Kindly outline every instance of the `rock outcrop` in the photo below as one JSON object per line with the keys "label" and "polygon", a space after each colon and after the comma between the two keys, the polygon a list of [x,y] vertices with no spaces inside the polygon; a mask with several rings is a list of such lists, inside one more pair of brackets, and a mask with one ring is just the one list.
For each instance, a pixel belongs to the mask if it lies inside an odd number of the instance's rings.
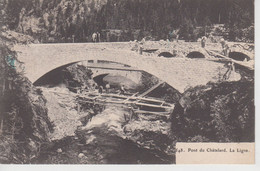
{"label": "rock outcrop", "polygon": [[[0,50],[0,56],[1,62],[0,71],[0,119],[1,123],[0,142],[0,163],[30,163],[39,153],[43,144],[49,141],[48,134],[52,129],[52,125],[49,120],[47,114],[47,109],[45,106],[46,101],[41,92],[41,91],[34,87],[29,80],[16,70],[15,66],[9,61],[15,60],[17,61],[15,52],[11,51],[6,45],[1,43]],[[7,61],[7,56],[10,58]]]}
{"label": "rock outcrop", "polygon": [[172,115],[172,130],[174,135],[181,141],[195,141],[199,142],[203,141],[212,142],[254,142],[254,119],[255,115],[254,108],[254,85],[252,81],[240,81],[236,82],[209,83],[207,86],[199,86],[189,89],[184,92],[180,101],[176,105]]}

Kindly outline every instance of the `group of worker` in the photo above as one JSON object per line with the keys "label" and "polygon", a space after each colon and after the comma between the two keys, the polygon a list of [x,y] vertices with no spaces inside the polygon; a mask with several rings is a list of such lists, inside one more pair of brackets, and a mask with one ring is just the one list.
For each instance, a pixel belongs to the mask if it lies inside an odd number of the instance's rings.
{"label": "group of worker", "polygon": [[[222,38],[221,37],[220,42],[222,48],[222,52],[224,56],[228,56],[230,49],[228,43]],[[201,47],[204,48],[205,48],[207,39],[206,35],[205,37],[204,35],[201,39]]]}
{"label": "group of worker", "polygon": [[140,55],[142,55],[144,47],[145,42],[146,42],[145,38],[144,38],[140,41],[134,40],[134,45],[133,50],[136,50],[134,51],[139,52]]}
{"label": "group of worker", "polygon": [[[228,62],[227,64],[227,68],[228,68],[224,75],[223,74],[223,79],[225,80],[229,79],[230,76],[233,70],[234,72],[235,70],[234,62],[230,61],[232,62]],[[228,44],[222,37],[219,42],[220,42],[222,49],[222,53],[224,56],[228,56],[229,54],[230,49]],[[206,44],[207,37],[205,36],[204,35],[201,39],[201,47],[204,48],[205,48]]]}
{"label": "group of worker", "polygon": [[[103,93],[104,89],[104,88],[101,84],[98,89],[98,91],[101,95]],[[105,89],[106,93],[109,93],[110,86],[111,85],[107,83],[105,86]]]}
{"label": "group of worker", "polygon": [[[95,83],[91,86],[95,89],[98,89],[98,92],[101,94],[105,92],[106,93],[110,93],[110,88],[111,88],[109,83],[108,82],[105,86],[99,85],[99,87],[97,83]],[[126,92],[125,87],[123,84],[121,85],[119,91],[120,89],[120,94],[124,95]],[[84,86],[78,89],[77,90],[77,94],[82,94],[86,88]]]}
{"label": "group of worker", "polygon": [[[121,85],[120,88],[120,94],[124,95],[126,92],[124,85]],[[101,95],[104,91],[104,88],[101,84],[98,88],[98,91]],[[105,86],[105,92],[108,93],[109,93],[110,85],[108,82]]]}
{"label": "group of worker", "polygon": [[94,32],[92,35],[92,40],[94,43],[99,42],[101,42],[101,34],[98,32]]}

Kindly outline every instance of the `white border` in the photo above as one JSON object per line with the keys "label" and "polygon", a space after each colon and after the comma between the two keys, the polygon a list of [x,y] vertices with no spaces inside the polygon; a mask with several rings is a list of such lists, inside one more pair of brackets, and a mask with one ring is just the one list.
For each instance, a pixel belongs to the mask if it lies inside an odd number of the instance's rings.
{"label": "white border", "polygon": [[255,149],[256,157],[256,165],[199,165],[201,164],[195,165],[4,165],[0,164],[0,171],[47,171],[52,170],[59,171],[57,170],[66,171],[72,171],[77,170],[88,171],[92,170],[105,171],[136,171],[140,170],[141,171],[145,170],[158,171],[181,171],[185,170],[204,171],[217,171],[224,170],[247,171],[260,171],[260,157],[259,159],[260,150],[258,146],[257,146],[260,139],[259,133],[260,129],[260,123],[258,114],[260,110],[259,105],[260,90],[258,89],[260,86],[260,81],[258,77],[260,74],[260,61],[258,58],[260,54],[260,44],[259,46],[260,38],[260,0],[255,0],[255,103],[256,107],[255,118],[256,116],[255,122],[255,126],[256,130],[255,133],[256,151]]}

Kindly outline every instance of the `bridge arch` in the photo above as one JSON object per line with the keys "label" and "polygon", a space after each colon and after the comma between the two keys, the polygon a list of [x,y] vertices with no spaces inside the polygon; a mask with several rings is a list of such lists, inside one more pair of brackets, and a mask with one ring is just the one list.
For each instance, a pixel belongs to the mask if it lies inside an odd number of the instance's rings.
{"label": "bridge arch", "polygon": [[36,81],[33,82],[33,85],[38,86],[42,84],[43,82],[48,83],[54,84],[56,85],[60,83],[61,83],[64,78],[62,77],[65,75],[60,75],[62,69],[63,69],[74,64],[79,63],[77,62],[71,62],[73,63],[64,64],[66,65],[59,66],[56,68],[52,70],[48,71],[43,75],[39,77]]}
{"label": "bridge arch", "polygon": [[229,53],[229,57],[235,60],[242,61],[247,60],[248,61],[252,59],[247,55],[241,52],[234,51]]}
{"label": "bridge arch", "polygon": [[165,51],[166,52],[161,52],[157,55],[160,57],[166,57],[167,58],[176,57],[176,54],[173,54],[169,52]]}
{"label": "bridge arch", "polygon": [[[33,83],[36,87],[37,86],[47,85],[51,87],[56,85],[63,84],[67,85],[72,83],[74,82],[67,81],[72,79],[70,74],[66,74],[66,72],[62,72],[62,70],[74,64],[81,63],[86,61],[90,62],[88,61],[95,62],[92,60],[85,60],[81,61],[78,61],[66,64],[58,67],[52,70],[47,72]],[[137,73],[129,77],[129,73],[120,73],[115,75],[115,73],[113,72],[107,71],[108,68],[104,68],[105,71],[97,72],[96,72],[92,70],[92,74],[91,74],[94,81],[99,85],[105,86],[105,84],[110,81],[104,80],[103,81],[104,77],[105,77],[111,74],[114,76],[124,78],[122,83],[119,83],[119,80],[117,81],[114,80],[112,84],[116,84],[118,85],[125,84],[125,81],[129,83],[131,81],[130,85],[124,85],[130,89],[134,89],[135,88],[139,85],[139,81],[141,81],[141,73]],[[146,72],[142,70],[135,70],[127,69],[128,67],[131,68],[131,66],[124,64],[119,63],[117,64],[125,66],[127,70],[125,71],[129,72],[133,72],[137,71],[142,72]],[[78,84],[74,84],[70,87],[75,87],[79,86]],[[106,61],[102,60],[102,62],[108,62],[110,63],[112,61]],[[113,62],[111,63],[115,63],[117,62]],[[93,68],[88,68],[91,69]],[[138,75],[137,77],[135,76]]]}
{"label": "bridge arch", "polygon": [[[103,78],[107,76],[108,75],[110,74],[108,73],[104,73],[106,74],[101,74],[97,75],[94,77],[93,78],[93,79],[96,83],[101,85],[103,82]],[[104,85],[103,84],[103,86],[104,86]]]}
{"label": "bridge arch", "polygon": [[186,57],[191,58],[205,58],[205,56],[202,52],[196,51],[193,51],[189,52],[186,56]]}

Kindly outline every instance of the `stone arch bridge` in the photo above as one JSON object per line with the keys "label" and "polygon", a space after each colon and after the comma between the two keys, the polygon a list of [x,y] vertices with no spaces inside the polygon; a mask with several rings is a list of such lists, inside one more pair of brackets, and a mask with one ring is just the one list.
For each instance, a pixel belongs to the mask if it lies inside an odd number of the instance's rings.
{"label": "stone arch bridge", "polygon": [[180,92],[184,92],[185,88],[200,85],[204,85],[210,81],[214,82],[218,80],[220,70],[226,71],[225,64],[204,59],[190,59],[181,57],[169,58],[163,58],[155,56],[151,56],[139,55],[137,52],[131,51],[128,43],[86,43],[42,44],[19,45],[15,46],[15,50],[18,51],[18,59],[24,63],[25,70],[25,74],[33,84],[38,79],[47,73],[59,67],[77,62],[88,60],[102,60],[116,62],[128,65],[137,70],[145,71],[157,77],[161,80],[164,81]]}

